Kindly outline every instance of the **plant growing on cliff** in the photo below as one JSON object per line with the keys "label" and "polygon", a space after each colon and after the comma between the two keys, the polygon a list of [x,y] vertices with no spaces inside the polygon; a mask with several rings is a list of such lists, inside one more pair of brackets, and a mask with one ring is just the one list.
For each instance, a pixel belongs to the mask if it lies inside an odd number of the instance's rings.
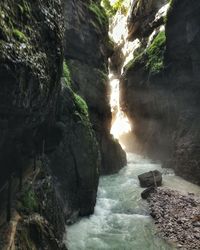
{"label": "plant growing on cliff", "polygon": [[31,211],[36,211],[38,208],[37,198],[35,193],[34,190],[30,189],[26,189],[28,190],[25,190],[21,198],[22,205],[26,210]]}
{"label": "plant growing on cliff", "polygon": [[13,29],[13,33],[14,37],[20,41],[21,42],[27,42],[28,40],[28,39],[24,33],[17,29]]}
{"label": "plant growing on cliff", "polygon": [[63,62],[63,77],[67,86],[70,86],[71,84],[71,78],[70,71],[67,64],[65,60]]}
{"label": "plant growing on cliff", "polygon": [[117,12],[117,11],[121,10],[121,12],[125,14],[127,13],[127,9],[124,4],[125,1],[123,0],[117,0],[112,4],[111,5],[110,0],[102,0],[102,6],[103,6],[105,10],[107,15],[110,17],[114,16]]}
{"label": "plant growing on cliff", "polygon": [[164,31],[160,31],[153,41],[151,45],[147,48],[146,52],[147,56],[147,62],[146,67],[150,72],[151,74],[155,74],[160,72],[164,67],[164,54],[166,46],[166,38],[165,33]]}
{"label": "plant growing on cliff", "polygon": [[74,92],[75,102],[76,107],[80,114],[85,116],[88,117],[88,107],[86,103],[83,99],[82,97],[75,93]]}
{"label": "plant growing on cliff", "polygon": [[109,0],[102,0],[102,5],[104,8],[106,12],[107,16],[111,17],[115,15],[115,12],[112,7]]}
{"label": "plant growing on cliff", "polygon": [[104,8],[97,4],[93,2],[91,2],[89,6],[89,10],[94,14],[99,24],[102,26],[108,25],[108,19],[105,11]]}

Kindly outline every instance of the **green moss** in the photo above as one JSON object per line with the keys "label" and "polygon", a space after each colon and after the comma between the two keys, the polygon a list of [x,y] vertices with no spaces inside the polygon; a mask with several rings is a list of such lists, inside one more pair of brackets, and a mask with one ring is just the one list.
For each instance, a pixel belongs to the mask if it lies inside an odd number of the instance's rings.
{"label": "green moss", "polygon": [[24,33],[17,29],[13,29],[13,33],[14,37],[20,41],[21,42],[27,42],[28,40],[28,39]]}
{"label": "green moss", "polygon": [[105,10],[108,17],[111,17],[115,15],[117,13],[115,11],[112,7],[109,0],[102,0],[102,4]]}
{"label": "green moss", "polygon": [[89,6],[90,11],[94,13],[99,24],[102,26],[108,25],[108,19],[105,11],[104,8],[103,8],[99,5],[95,3],[92,2]]}
{"label": "green moss", "polygon": [[126,14],[128,10],[127,10],[123,4],[124,2],[124,0],[119,0],[115,1],[115,2],[112,7],[113,7],[113,8],[115,12],[115,14],[118,10],[122,10],[120,11],[124,14]]}
{"label": "green moss", "polygon": [[24,208],[30,211],[36,211],[38,208],[38,204],[36,195],[34,191],[30,189],[26,189],[28,190],[25,190],[22,196],[21,201]]}
{"label": "green moss", "polygon": [[65,82],[67,86],[71,86],[71,76],[69,68],[66,62],[67,61],[63,61],[63,76],[65,80]]}
{"label": "green moss", "polygon": [[123,14],[126,14],[128,10],[124,5],[124,0],[117,0],[114,2],[115,3],[111,5],[110,0],[103,0],[101,1],[103,6],[105,10],[107,15],[110,17],[114,16],[117,12],[118,11],[120,10]]}
{"label": "green moss", "polygon": [[163,31],[158,33],[158,34],[154,39],[152,43],[146,50],[142,47],[140,47],[135,51],[134,55],[134,59],[133,59],[126,64],[125,69],[127,71],[134,68],[138,63],[143,64],[145,68],[151,75],[159,73],[163,68],[164,70],[164,56],[166,45],[166,39],[165,32]]}
{"label": "green moss", "polygon": [[88,117],[88,107],[86,103],[83,99],[82,97],[75,93],[74,94],[75,100],[75,104],[77,109],[80,114],[85,116]]}
{"label": "green moss", "polygon": [[147,52],[146,50],[148,60],[146,66],[146,67],[150,72],[151,74],[155,74],[160,72],[164,67],[164,55],[166,44],[166,39],[165,32],[163,31],[161,32],[158,33],[158,34],[155,38],[152,43],[147,49]]}

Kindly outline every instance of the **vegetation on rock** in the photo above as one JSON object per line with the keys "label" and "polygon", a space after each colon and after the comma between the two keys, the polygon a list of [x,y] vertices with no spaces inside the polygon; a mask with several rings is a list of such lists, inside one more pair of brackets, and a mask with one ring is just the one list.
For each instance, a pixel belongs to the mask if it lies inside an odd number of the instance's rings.
{"label": "vegetation on rock", "polygon": [[108,19],[105,11],[104,8],[103,8],[99,5],[93,2],[91,2],[90,6],[89,4],[89,9],[95,16],[98,22],[101,26],[107,26],[108,24]]}
{"label": "vegetation on rock", "polygon": [[159,73],[163,68],[164,70],[164,56],[166,45],[166,38],[165,33],[166,32],[162,31],[157,34],[150,46],[145,49],[142,47],[135,51],[133,59],[129,61],[125,67],[126,72],[127,71],[133,68],[139,63],[143,63],[145,68],[149,73],[153,75]]}
{"label": "vegetation on rock", "polygon": [[117,11],[121,10],[122,13],[126,13],[127,11],[126,7],[124,5],[124,0],[117,0],[113,3],[115,4],[111,4],[109,0],[102,0],[102,4],[105,9],[106,13],[109,16],[107,17],[111,17],[114,16],[117,12]]}
{"label": "vegetation on rock", "polygon": [[63,62],[63,77],[66,85],[69,86],[71,85],[71,76],[69,68],[65,60]]}
{"label": "vegetation on rock", "polygon": [[88,107],[86,103],[82,97],[75,93],[74,92],[75,102],[76,108],[78,109],[79,113],[80,113],[86,117],[88,117]]}
{"label": "vegetation on rock", "polygon": [[14,37],[20,41],[21,42],[27,42],[28,40],[25,34],[19,30],[18,29],[14,29],[13,32]]}
{"label": "vegetation on rock", "polygon": [[35,190],[33,190],[29,188],[29,189],[24,190],[23,194],[22,195],[21,200],[23,208],[27,210],[32,212],[37,210],[38,208],[38,204],[36,195],[34,191]]}
{"label": "vegetation on rock", "polygon": [[166,39],[165,32],[163,31],[161,32],[159,32],[157,36],[155,38],[152,43],[147,49],[146,53],[147,53],[148,60],[146,65],[151,74],[155,74],[160,72],[164,67],[164,55],[166,44]]}

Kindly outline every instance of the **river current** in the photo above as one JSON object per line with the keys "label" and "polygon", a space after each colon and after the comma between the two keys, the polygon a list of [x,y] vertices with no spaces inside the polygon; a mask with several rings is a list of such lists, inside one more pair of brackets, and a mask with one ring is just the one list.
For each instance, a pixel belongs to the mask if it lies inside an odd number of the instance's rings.
{"label": "river current", "polygon": [[186,181],[179,177],[175,176],[172,170],[161,168],[161,165],[141,156],[129,153],[127,154],[128,164],[117,174],[101,177],[98,190],[97,202],[94,214],[87,218],[83,218],[75,224],[67,228],[67,233],[65,240],[69,250],[131,250],[170,250],[175,248],[160,238],[157,233],[152,218],[149,216],[148,205],[140,196],[142,189],[139,185],[137,176],[144,172],[157,169],[163,173],[163,185],[169,187],[184,191],[200,194],[200,188]]}

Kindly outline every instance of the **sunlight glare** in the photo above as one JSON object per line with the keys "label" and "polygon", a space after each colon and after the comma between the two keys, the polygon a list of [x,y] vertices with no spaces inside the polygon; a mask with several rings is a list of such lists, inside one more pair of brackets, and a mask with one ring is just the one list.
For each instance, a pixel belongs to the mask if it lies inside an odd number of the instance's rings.
{"label": "sunlight glare", "polygon": [[114,122],[111,129],[111,134],[115,137],[113,138],[119,139],[122,135],[127,133],[131,131],[131,126],[129,121],[127,117],[123,112],[119,111],[117,114],[116,120]]}
{"label": "sunlight glare", "polygon": [[[122,67],[120,68],[121,74],[125,65],[125,64],[133,58],[133,52],[139,45],[139,40],[133,41],[135,42],[128,41],[128,33],[127,20],[130,13],[124,14],[118,11],[114,18],[110,19],[110,24],[109,35],[116,44],[122,48],[121,50],[123,55]],[[109,80],[111,89],[110,100],[110,104],[113,118],[112,123],[111,131],[110,132],[116,139],[120,139],[121,136],[130,132],[131,130],[131,125],[127,116],[120,108],[120,91],[119,87],[120,81],[119,76],[115,75],[114,72],[109,72]],[[131,0],[127,0],[122,4],[125,4],[126,8],[130,10],[130,6]],[[113,0],[112,3],[113,4],[117,1]],[[124,145],[121,146],[125,149]]]}

